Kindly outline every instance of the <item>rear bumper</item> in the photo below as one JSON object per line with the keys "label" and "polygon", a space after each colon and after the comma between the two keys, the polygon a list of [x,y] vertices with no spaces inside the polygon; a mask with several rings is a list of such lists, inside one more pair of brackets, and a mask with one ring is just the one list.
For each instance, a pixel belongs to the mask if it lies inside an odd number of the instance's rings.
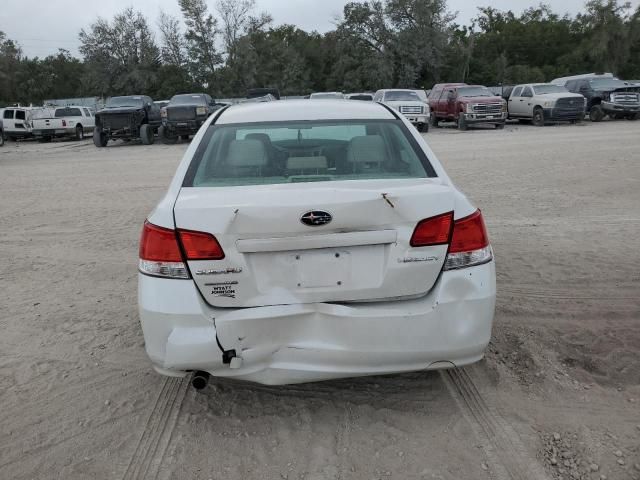
{"label": "rear bumper", "polygon": [[63,137],[68,136],[75,135],[75,128],[70,128],[72,129],[66,128],[68,129],[33,129],[33,137]]}
{"label": "rear bumper", "polygon": [[[267,384],[287,384],[349,377],[461,366],[480,360],[490,339],[495,303],[495,268],[493,261],[485,265],[444,273],[428,295],[412,300],[341,305],[324,303],[288,305],[237,309],[211,308],[204,303],[192,281],[159,279],[139,274],[139,311],[147,352],[156,369],[163,374],[179,374],[187,370],[205,370],[216,376],[231,377]],[[227,351],[234,350],[239,358],[231,366],[223,363],[220,345]]]}

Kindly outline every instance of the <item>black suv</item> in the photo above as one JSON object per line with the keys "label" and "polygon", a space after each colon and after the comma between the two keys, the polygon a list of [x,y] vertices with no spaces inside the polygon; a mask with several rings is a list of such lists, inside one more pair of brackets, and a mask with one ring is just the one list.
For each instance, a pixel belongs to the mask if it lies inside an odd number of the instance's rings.
{"label": "black suv", "polygon": [[565,87],[571,92],[582,94],[587,100],[587,107],[591,121],[598,122],[602,120],[608,115],[612,118],[626,118],[632,120],[637,119],[640,114],[640,86],[632,85],[613,77],[595,76],[571,79],[566,82]]}
{"label": "black suv", "polygon": [[184,140],[188,140],[190,135],[194,135],[213,112],[222,106],[214,102],[210,95],[202,93],[196,93],[194,94],[181,94],[173,96],[167,106],[163,107],[161,111],[162,119],[162,125],[159,130],[159,137],[164,143],[171,144],[176,143],[179,136]]}
{"label": "black suv", "polygon": [[98,147],[105,147],[110,139],[129,139],[140,138],[143,144],[148,145],[154,143],[154,136],[161,124],[160,109],[149,96],[128,96],[111,97],[107,102],[106,107],[95,114],[95,128],[93,136],[94,144]]}

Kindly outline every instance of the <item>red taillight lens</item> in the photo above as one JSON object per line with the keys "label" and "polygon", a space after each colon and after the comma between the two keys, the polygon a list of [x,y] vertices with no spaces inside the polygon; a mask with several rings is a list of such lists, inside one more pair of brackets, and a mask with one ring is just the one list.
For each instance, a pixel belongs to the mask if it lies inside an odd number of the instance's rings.
{"label": "red taillight lens", "polygon": [[174,230],[159,227],[146,221],[143,228],[140,241],[139,254],[139,259],[158,262],[182,262],[183,260]]}
{"label": "red taillight lens", "polygon": [[65,127],[67,126],[66,122],[67,121],[63,119],[62,122],[62,126]]}
{"label": "red taillight lens", "polygon": [[475,251],[489,246],[489,240],[486,228],[480,210],[478,210],[470,216],[458,220],[454,222],[453,233],[449,253],[455,253]]}
{"label": "red taillight lens", "polygon": [[453,212],[449,212],[437,216],[422,220],[417,225],[411,238],[410,245],[413,247],[418,247],[448,244],[450,239],[453,222]]}
{"label": "red taillight lens", "polygon": [[220,260],[224,258],[225,254],[217,240],[214,236],[208,233],[183,230],[177,230],[186,256],[188,260]]}

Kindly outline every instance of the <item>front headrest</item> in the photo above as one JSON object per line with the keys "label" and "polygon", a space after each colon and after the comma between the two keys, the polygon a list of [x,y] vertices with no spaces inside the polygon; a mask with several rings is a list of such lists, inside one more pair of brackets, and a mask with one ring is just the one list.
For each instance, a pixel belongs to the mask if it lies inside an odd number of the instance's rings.
{"label": "front headrest", "polygon": [[244,140],[234,140],[230,143],[227,158],[227,163],[229,166],[240,167],[256,167],[265,166],[268,162],[268,160],[264,145],[260,140],[246,139]]}
{"label": "front headrest", "polygon": [[378,135],[368,135],[366,136],[358,136],[351,139],[349,147],[348,161],[355,163],[380,163],[386,160],[385,146],[384,139]]}
{"label": "front headrest", "polygon": [[250,133],[245,136],[246,141],[247,140],[256,140],[260,141],[265,145],[269,145],[271,144],[271,140],[268,134],[264,133]]}

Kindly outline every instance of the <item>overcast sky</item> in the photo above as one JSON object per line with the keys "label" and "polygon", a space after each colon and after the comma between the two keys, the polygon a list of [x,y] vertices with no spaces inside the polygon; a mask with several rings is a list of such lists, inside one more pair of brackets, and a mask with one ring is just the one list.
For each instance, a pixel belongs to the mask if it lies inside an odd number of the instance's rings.
{"label": "overcast sky", "polygon": [[[176,16],[180,14],[176,0],[92,0],[88,1],[68,0],[0,0],[0,31],[4,31],[8,37],[18,41],[26,55],[42,57],[56,52],[58,48],[65,48],[78,55],[78,33],[81,28],[89,26],[98,15],[110,19],[115,13],[131,5],[145,14],[155,29],[156,20],[161,9]],[[334,28],[335,18],[340,15],[347,0],[257,0],[257,9],[270,12],[276,24],[289,23],[308,31],[314,30],[325,32]],[[538,4],[539,0],[448,0],[450,10],[458,12],[458,23],[466,24],[476,15],[478,6],[490,5],[499,9],[511,9],[519,13],[526,8]],[[558,13],[579,13],[583,7],[584,0],[547,0]],[[209,7],[213,9],[216,0],[208,0]],[[632,0],[634,7],[639,4],[640,0]]]}

